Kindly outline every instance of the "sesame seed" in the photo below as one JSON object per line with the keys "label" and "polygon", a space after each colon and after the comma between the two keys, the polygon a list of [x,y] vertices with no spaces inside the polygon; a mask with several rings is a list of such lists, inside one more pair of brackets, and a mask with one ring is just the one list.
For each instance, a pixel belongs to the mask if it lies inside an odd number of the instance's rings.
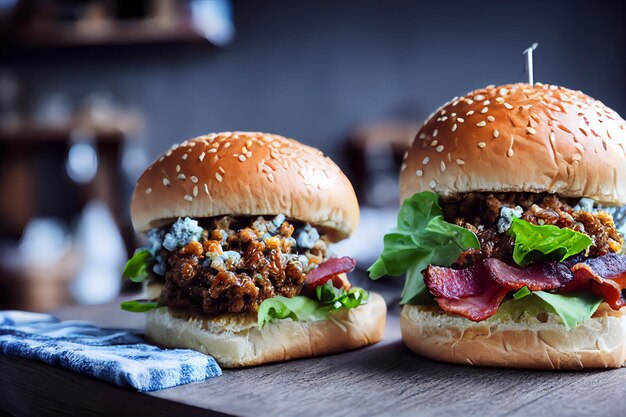
{"label": "sesame seed", "polygon": [[444,172],[446,168],[446,165],[444,161],[442,160],[440,163],[440,168],[441,172]]}
{"label": "sesame seed", "polygon": [[503,105],[509,110],[513,109],[513,106],[508,103],[505,102]]}
{"label": "sesame seed", "polygon": [[468,99],[465,100],[467,104],[471,105],[472,104],[475,102],[473,100],[468,98]]}
{"label": "sesame seed", "polygon": [[273,174],[269,173],[267,174],[267,178],[270,182],[274,182],[274,179]]}
{"label": "sesame seed", "polygon": [[485,100],[483,103],[484,106],[487,106],[491,103],[490,100]]}
{"label": "sesame seed", "polygon": [[448,162],[451,162],[451,155],[448,151],[447,156]]}
{"label": "sesame seed", "polygon": [[248,157],[246,158],[251,158],[252,156],[252,152],[250,151],[248,151],[246,155]]}
{"label": "sesame seed", "polygon": [[488,107],[483,107],[480,112],[482,114],[486,113],[488,111]]}
{"label": "sesame seed", "polygon": [[148,187],[145,191],[146,194],[150,194],[152,192],[152,188]]}
{"label": "sesame seed", "polygon": [[211,153],[216,153],[217,151],[217,149],[215,148],[211,148],[206,152]]}
{"label": "sesame seed", "polygon": [[474,110],[471,110],[467,112],[466,115],[467,116],[472,116],[470,115],[474,114]]}
{"label": "sesame seed", "polygon": [[198,186],[194,186],[193,191],[193,196],[196,197],[198,196]]}
{"label": "sesame seed", "polygon": [[424,166],[425,165],[429,163],[428,162],[430,161],[430,159],[428,156],[424,158],[422,162]]}
{"label": "sesame seed", "polygon": [[188,158],[188,154],[186,153],[182,155],[181,158],[181,159],[186,160]]}
{"label": "sesame seed", "polygon": [[432,136],[435,137],[436,137],[438,133],[438,129],[434,129]]}
{"label": "sesame seed", "polygon": [[168,156],[168,157],[172,155],[172,151],[171,149],[166,152],[166,156]]}
{"label": "sesame seed", "polygon": [[580,161],[582,157],[581,154],[574,154],[572,158],[574,162],[575,161]]}
{"label": "sesame seed", "polygon": [[248,139],[246,142],[246,145],[249,149],[252,145],[252,140]]}
{"label": "sesame seed", "polygon": [[499,131],[496,129],[494,129],[493,134],[494,138],[497,138],[499,135]]}
{"label": "sesame seed", "polygon": [[185,195],[183,198],[187,201],[191,202],[193,199],[193,197],[189,195]]}
{"label": "sesame seed", "polygon": [[444,146],[442,145],[438,145],[436,148],[436,152],[440,153],[441,152],[444,150]]}
{"label": "sesame seed", "polygon": [[482,149],[486,147],[486,143],[484,142],[479,142],[477,145],[478,147]]}
{"label": "sesame seed", "polygon": [[496,103],[499,103],[500,104],[504,102],[504,98],[500,97],[496,97],[495,99]]}
{"label": "sesame seed", "polygon": [[220,166],[218,169],[218,170],[221,174],[225,174],[225,172],[224,168]]}
{"label": "sesame seed", "polygon": [[431,147],[432,145],[433,147],[437,145],[438,143],[438,141],[437,140],[433,140],[431,143]]}
{"label": "sesame seed", "polygon": [[452,131],[456,131],[457,127],[457,126],[456,122],[455,125],[454,123],[451,129]]}
{"label": "sesame seed", "polygon": [[196,183],[198,182],[198,178],[195,176],[191,176],[191,178],[190,178],[192,182],[192,183]]}
{"label": "sesame seed", "polygon": [[176,171],[177,173],[180,172],[181,168],[180,165],[177,164],[175,168],[176,168]]}
{"label": "sesame seed", "polygon": [[202,161],[203,161],[204,158],[206,154],[204,151],[199,155],[199,160]]}
{"label": "sesame seed", "polygon": [[423,172],[422,170],[418,170],[417,169],[416,174],[418,177],[422,177],[423,176]]}
{"label": "sesame seed", "polygon": [[406,163],[403,162],[401,165],[401,171],[404,171],[406,168]]}
{"label": "sesame seed", "polygon": [[465,164],[464,160],[460,159],[456,159],[456,163],[459,165],[463,165]]}
{"label": "sesame seed", "polygon": [[457,122],[462,123],[464,123],[464,119],[462,118],[457,118]]}
{"label": "sesame seed", "polygon": [[224,148],[226,149],[230,147],[231,146],[231,142],[227,142],[224,144]]}
{"label": "sesame seed", "polygon": [[204,190],[207,195],[209,195],[208,185],[205,183],[204,186]]}
{"label": "sesame seed", "polygon": [[164,186],[168,186],[168,188],[171,184],[168,178],[163,178],[163,184]]}
{"label": "sesame seed", "polygon": [[423,133],[420,133],[418,137],[420,138],[418,139],[424,139],[426,136],[426,134],[422,132]]}
{"label": "sesame seed", "polygon": [[481,94],[474,96],[474,100],[479,101],[485,100],[483,99],[486,98],[482,95]]}
{"label": "sesame seed", "polygon": [[179,174],[177,177],[177,179],[181,180],[185,180],[186,178],[187,177],[183,174]]}
{"label": "sesame seed", "polygon": [[512,157],[514,154],[514,150],[511,148],[510,147],[507,151],[507,155],[508,157]]}
{"label": "sesame seed", "polygon": [[221,176],[219,173],[215,173],[215,178],[216,176],[217,181],[221,183],[223,180],[222,174]]}
{"label": "sesame seed", "polygon": [[239,161],[244,162],[246,159],[247,158],[243,155],[239,155],[238,157]]}
{"label": "sesame seed", "polygon": [[477,125],[475,126],[482,127],[486,126],[486,122],[485,121],[482,121],[475,124]]}
{"label": "sesame seed", "polygon": [[435,188],[437,186],[437,182],[433,179],[429,182],[429,186],[432,188]]}
{"label": "sesame seed", "polygon": [[493,116],[489,115],[488,117],[487,115],[487,120],[490,122],[494,122],[495,120],[495,118]]}
{"label": "sesame seed", "polygon": [[244,147],[246,146],[242,147],[241,152],[242,154],[246,154],[248,152],[246,147]]}
{"label": "sesame seed", "polygon": [[503,95],[507,95],[508,91],[506,88],[501,88],[499,91],[500,95],[505,96]]}
{"label": "sesame seed", "polygon": [[536,134],[536,130],[534,128],[530,127],[526,127],[526,132],[531,135],[532,135]]}

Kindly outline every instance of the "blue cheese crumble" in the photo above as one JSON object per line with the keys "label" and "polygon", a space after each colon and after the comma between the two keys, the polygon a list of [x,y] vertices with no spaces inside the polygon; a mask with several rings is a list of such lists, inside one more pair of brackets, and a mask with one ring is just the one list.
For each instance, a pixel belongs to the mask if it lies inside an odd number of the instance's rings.
{"label": "blue cheese crumble", "polygon": [[309,224],[306,224],[304,227],[300,228],[296,231],[296,235],[295,239],[298,247],[301,248],[313,249],[316,241],[320,239],[320,236],[317,230]]}
{"label": "blue cheese crumble", "polygon": [[522,207],[518,206],[511,208],[504,206],[500,210],[500,216],[497,222],[497,229],[498,233],[505,233],[511,226],[513,217],[517,218],[521,218],[523,213]]}
{"label": "blue cheese crumble", "polygon": [[174,251],[188,244],[193,241],[199,241],[202,235],[203,229],[199,226],[197,221],[186,217],[184,220],[180,218],[173,224],[169,232],[165,236],[162,244],[164,248],[170,251]]}

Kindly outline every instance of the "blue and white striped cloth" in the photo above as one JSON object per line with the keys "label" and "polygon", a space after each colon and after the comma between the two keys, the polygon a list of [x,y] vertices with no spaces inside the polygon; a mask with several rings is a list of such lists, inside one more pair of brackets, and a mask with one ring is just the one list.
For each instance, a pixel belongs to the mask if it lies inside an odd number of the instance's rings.
{"label": "blue and white striped cloth", "polygon": [[80,374],[92,377],[125,387],[132,387],[140,391],[152,391],[204,380],[221,375],[221,369],[213,358],[189,349],[163,349],[146,344],[142,338],[127,331],[102,329],[82,321],[60,321],[51,315],[18,311],[0,311],[0,353],[36,360]]}

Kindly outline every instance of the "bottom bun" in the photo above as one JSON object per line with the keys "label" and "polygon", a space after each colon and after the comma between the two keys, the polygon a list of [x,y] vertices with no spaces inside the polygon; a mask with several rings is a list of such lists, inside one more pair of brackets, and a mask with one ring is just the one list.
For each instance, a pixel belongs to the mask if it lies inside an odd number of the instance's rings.
{"label": "bottom bun", "polygon": [[235,368],[321,355],[358,348],[378,342],[383,338],[386,314],[386,304],[380,295],[371,292],[368,304],[347,310],[343,309],[332,313],[326,321],[308,322],[295,321],[289,318],[268,323],[262,330],[258,328],[256,314],[230,314],[207,318],[200,318],[162,308],[149,312],[147,316],[146,336],[152,341],[167,347],[188,348],[213,356],[223,368]]}
{"label": "bottom bun", "polygon": [[591,318],[569,331],[556,314],[545,312],[513,318],[499,314],[482,322],[477,323],[461,317],[445,313],[438,307],[405,305],[401,315],[401,326],[403,341],[409,349],[422,356],[440,361],[481,366],[511,367],[520,368],[575,370],[586,368],[617,368],[623,366],[626,359],[626,316],[623,310],[615,311],[603,303]]}

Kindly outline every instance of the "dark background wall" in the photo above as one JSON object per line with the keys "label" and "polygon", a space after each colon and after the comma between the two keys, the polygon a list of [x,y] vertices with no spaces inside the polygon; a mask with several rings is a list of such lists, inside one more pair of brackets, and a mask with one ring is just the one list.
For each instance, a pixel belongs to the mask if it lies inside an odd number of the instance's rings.
{"label": "dark background wall", "polygon": [[444,101],[484,85],[524,81],[522,50],[536,40],[540,45],[535,54],[535,80],[583,90],[626,115],[626,52],[625,5],[621,2],[599,1],[492,1],[476,2],[360,1],[234,1],[234,16],[237,33],[235,41],[223,50],[196,46],[57,51],[12,55],[1,63],[22,78],[36,97],[62,91],[78,97],[93,90],[112,91],[121,101],[141,109],[148,121],[144,144],[152,158],[173,142],[210,131],[231,130],[258,130],[284,134],[319,147],[345,167],[346,159],[341,142],[350,128],[363,123],[384,120],[421,120]]}

